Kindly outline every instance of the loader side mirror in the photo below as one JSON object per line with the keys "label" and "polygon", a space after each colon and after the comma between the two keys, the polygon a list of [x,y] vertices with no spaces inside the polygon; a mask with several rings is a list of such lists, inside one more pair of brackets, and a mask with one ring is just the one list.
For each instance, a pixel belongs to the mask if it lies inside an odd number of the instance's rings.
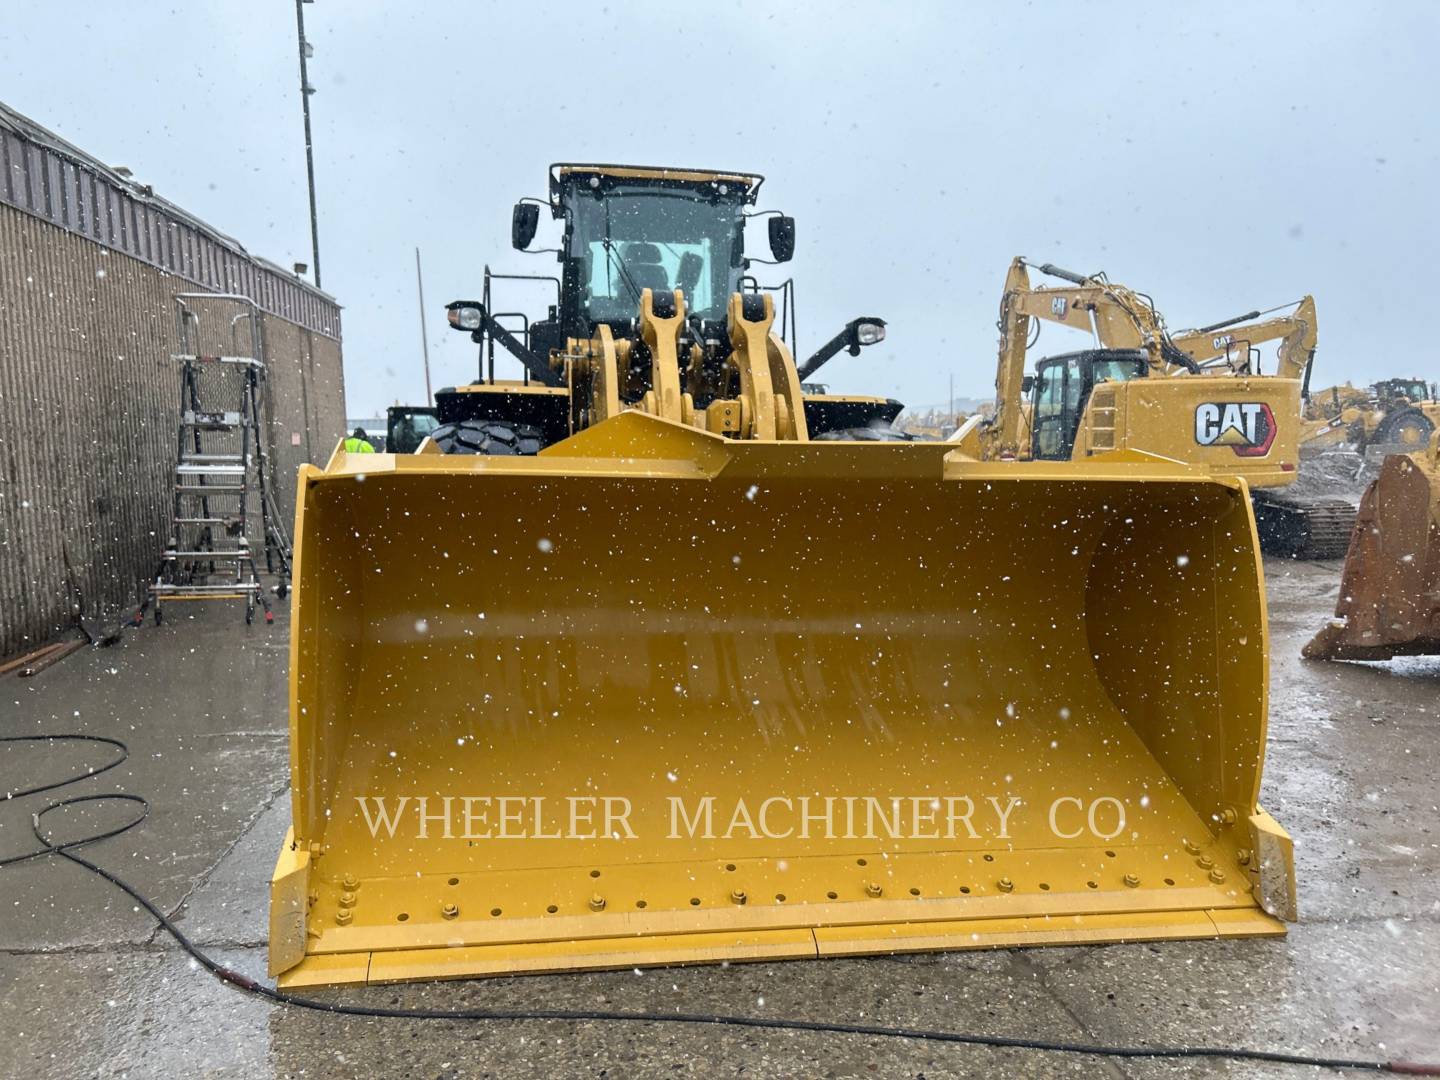
{"label": "loader side mirror", "polygon": [[479,330],[484,322],[484,309],[479,301],[454,301],[446,306],[448,323],[454,329],[470,332]]}
{"label": "loader side mirror", "polygon": [[515,203],[512,214],[512,246],[518,250],[525,251],[534,239],[538,228],[540,207],[536,204],[528,202]]}
{"label": "loader side mirror", "polygon": [[768,218],[768,229],[770,249],[775,261],[783,263],[793,259],[795,244],[795,221],[793,217],[778,215]]}
{"label": "loader side mirror", "polygon": [[1025,396],[1029,396],[1033,391],[1035,384],[1035,376],[1028,374],[1022,377],[1022,392]]}

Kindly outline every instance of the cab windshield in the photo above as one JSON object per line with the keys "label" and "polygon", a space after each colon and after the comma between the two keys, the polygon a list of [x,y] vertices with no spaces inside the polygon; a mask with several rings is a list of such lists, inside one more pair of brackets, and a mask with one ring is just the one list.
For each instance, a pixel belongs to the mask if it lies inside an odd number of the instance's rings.
{"label": "cab windshield", "polygon": [[617,186],[591,198],[581,189],[572,203],[572,231],[568,256],[576,262],[582,307],[592,324],[635,317],[642,289],[683,291],[688,312],[704,320],[723,320],[728,297],[739,288],[741,205],[737,200],[714,200],[689,191]]}
{"label": "cab windshield", "polygon": [[1404,396],[1413,402],[1426,400],[1427,394],[1427,386],[1425,382],[1420,380],[1396,380],[1391,385],[1391,395],[1396,396]]}

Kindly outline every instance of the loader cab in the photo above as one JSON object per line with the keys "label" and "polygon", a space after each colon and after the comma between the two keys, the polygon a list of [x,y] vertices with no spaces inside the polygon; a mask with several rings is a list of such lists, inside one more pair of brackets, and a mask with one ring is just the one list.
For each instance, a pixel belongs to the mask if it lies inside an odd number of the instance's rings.
{"label": "loader cab", "polygon": [[1080,424],[1094,387],[1102,382],[1118,382],[1143,377],[1149,372],[1146,354],[1140,350],[1088,350],[1043,359],[1038,362],[1031,388],[1031,457],[1038,460],[1069,460],[1072,456]]}
{"label": "loader cab", "polygon": [[706,331],[723,326],[730,294],[738,292],[747,265],[744,253],[745,211],[754,201],[763,178],[753,176],[602,166],[558,166],[552,167],[550,200],[553,215],[565,222],[560,259],[562,266],[558,321],[561,336],[589,337],[600,324],[608,325],[618,338],[633,336],[633,325],[642,290],[683,290],[689,316]]}
{"label": "loader cab", "polygon": [[414,453],[420,445],[440,424],[436,408],[411,406],[392,406],[387,411],[386,447],[389,452],[399,454]]}
{"label": "loader cab", "polygon": [[[774,314],[771,333],[790,351],[799,379],[805,381],[841,351],[853,355],[885,339],[885,320],[871,315],[854,319],[802,361],[796,345],[794,280],[764,285],[749,272],[752,264],[778,265],[794,257],[795,219],[780,213],[753,209],[764,178],[756,174],[620,165],[554,164],[550,170],[548,199],[525,197],[512,209],[511,242],[516,250],[554,255],[560,264],[559,275],[484,272],[482,298],[448,303],[447,320],[480,346],[479,379],[462,394],[442,391],[436,398],[443,422],[482,418],[474,411],[483,401],[487,412],[505,411],[504,419],[532,424],[513,415],[522,396],[527,410],[543,407],[547,423],[564,434],[590,422],[587,403],[567,393],[576,375],[592,395],[595,367],[588,362],[604,329],[615,341],[615,384],[621,406],[641,405],[650,389],[652,355],[640,333],[642,297],[650,289],[656,318],[665,319],[676,290],[683,292],[685,312],[676,337],[686,407],[701,411],[741,393],[739,371],[731,362],[730,302],[739,293],[754,323],[757,301]],[[887,399],[809,395],[803,404],[810,436],[892,419],[901,406]],[[498,311],[492,303],[491,282],[501,280],[523,289],[545,288],[554,298],[544,317],[532,320],[523,308]],[[520,389],[482,396],[468,391],[501,385],[495,370],[496,346],[518,359],[525,370]],[[543,207],[564,228],[558,247],[534,247]],[[752,225],[767,236],[769,258],[761,257],[754,237],[747,256],[746,231]]]}
{"label": "loader cab", "polygon": [[1427,400],[1430,396],[1430,388],[1424,379],[1389,379],[1376,384],[1374,388],[1376,396],[1380,403],[1388,407],[1397,403],[1402,397],[1412,404]]}

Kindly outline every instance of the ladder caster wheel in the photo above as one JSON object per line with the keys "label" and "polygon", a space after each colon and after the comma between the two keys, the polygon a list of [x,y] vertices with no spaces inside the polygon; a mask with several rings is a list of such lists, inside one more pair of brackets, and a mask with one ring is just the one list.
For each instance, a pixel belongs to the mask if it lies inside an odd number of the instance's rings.
{"label": "ladder caster wheel", "polygon": [[161,609],[157,604],[154,613],[154,623],[158,626],[163,623],[163,617]]}
{"label": "ladder caster wheel", "polygon": [[282,580],[276,587],[276,595],[281,599],[285,598],[289,591],[289,587],[288,583]]}

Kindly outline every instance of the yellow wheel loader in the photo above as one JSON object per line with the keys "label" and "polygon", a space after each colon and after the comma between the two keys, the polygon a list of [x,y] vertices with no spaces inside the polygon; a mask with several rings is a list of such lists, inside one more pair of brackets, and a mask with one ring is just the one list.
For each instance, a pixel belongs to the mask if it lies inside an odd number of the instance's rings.
{"label": "yellow wheel loader", "polygon": [[1435,385],[1419,378],[1391,378],[1364,388],[1357,388],[1347,384],[1320,391],[1307,402],[1306,415],[1307,424],[1302,446],[1347,445],[1359,451],[1406,453],[1422,451],[1440,424],[1440,393]]}
{"label": "yellow wheel loader", "polygon": [[[1354,504],[1340,498],[1295,497],[1283,490],[1297,481],[1302,400],[1316,343],[1316,305],[1308,295],[1287,315],[1236,325],[1264,314],[1257,311],[1204,328],[1171,335],[1149,299],[1100,275],[1081,275],[1046,263],[1035,269],[1068,285],[1031,287],[1027,262],[1017,257],[1009,269],[1001,304],[996,409],[993,419],[974,417],[951,437],[966,452],[986,460],[1082,460],[1119,449],[1131,449],[1199,466],[1215,474],[1243,476],[1252,490],[1262,543],[1267,553],[1303,558],[1338,558],[1343,552],[1354,517]],[[1092,332],[1101,347],[1040,359],[1032,376],[1024,373],[1034,319]],[[1260,374],[1253,347],[1279,338],[1277,373]]]}
{"label": "yellow wheel loader", "polygon": [[[774,295],[745,289],[745,228],[760,180],[742,173],[574,165],[552,171],[551,210],[563,225],[555,337],[530,325],[528,384],[486,383],[462,393],[478,413],[436,429],[415,454],[336,455],[299,475],[291,665],[292,826],[272,877],[270,969],[284,986],[985,947],[1282,934],[1295,909],[1290,838],[1257,804],[1266,739],[1268,629],[1254,521],[1244,480],[1124,451],[1075,462],[982,463],[943,443],[817,439],[827,415],[863,413],[865,402],[814,402],[777,327]],[[452,323],[491,341],[500,316],[470,302],[450,306]],[[773,255],[788,256],[794,223],[769,225]],[[517,240],[534,239],[527,210]]]}
{"label": "yellow wheel loader", "polygon": [[1422,452],[1428,444],[1432,434],[1440,428],[1440,398],[1436,385],[1419,378],[1396,378],[1381,381],[1373,386],[1374,399],[1378,407],[1373,415],[1373,424],[1368,417],[1366,446],[1379,446],[1401,453]]}
{"label": "yellow wheel loader", "polygon": [[1398,656],[1440,654],[1440,432],[1436,432],[1427,449],[1417,453],[1389,455],[1363,497],[1342,574],[1335,616],[1303,650],[1307,658],[1337,660],[1387,660]]}

